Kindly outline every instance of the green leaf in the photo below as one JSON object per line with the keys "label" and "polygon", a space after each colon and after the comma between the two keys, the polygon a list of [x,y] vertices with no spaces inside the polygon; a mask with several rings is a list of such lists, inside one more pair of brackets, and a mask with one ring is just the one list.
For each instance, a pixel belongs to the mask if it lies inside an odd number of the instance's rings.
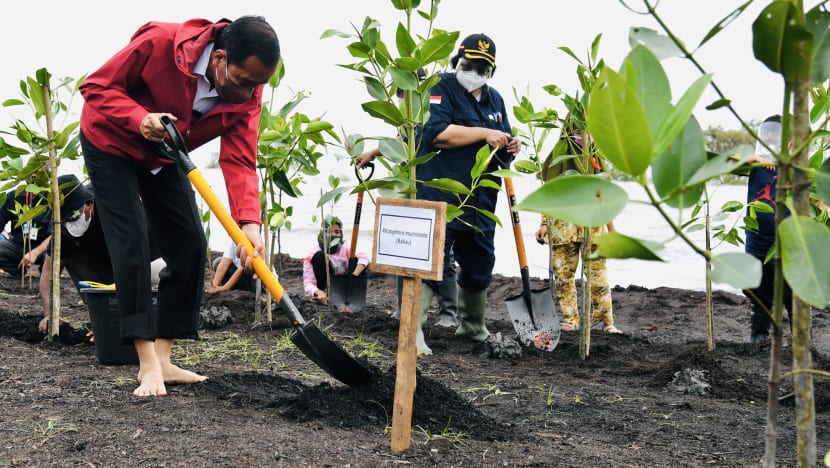
{"label": "green leaf", "polygon": [[348,193],[353,188],[349,187],[339,187],[323,194],[319,200],[317,204],[317,208],[325,206],[329,202],[335,199],[339,199],[344,193]]}
{"label": "green leaf", "polygon": [[816,253],[826,251],[826,246],[830,244],[830,229],[825,225],[805,216],[793,215],[781,222],[778,228],[778,237],[781,247],[784,275],[794,294],[806,302],[819,309],[826,307],[830,301],[830,264],[825,257]]}
{"label": "green leaf", "polygon": [[420,62],[417,58],[411,57],[401,57],[394,60],[395,65],[400,68],[412,72],[416,72],[420,67]]}
{"label": "green leaf", "polygon": [[654,155],[650,128],[645,111],[634,90],[627,86],[621,75],[606,67],[601,73],[590,93],[590,100],[587,112],[588,129],[602,153],[618,170],[635,177],[642,175],[648,168]]}
{"label": "green leaf", "polygon": [[609,232],[597,236],[592,239],[598,247],[597,254],[603,258],[633,258],[650,261],[663,261],[648,245],[641,240],[623,235],[617,232]]}
{"label": "green leaf", "polygon": [[782,75],[787,82],[798,80],[808,80],[810,76],[810,67],[813,54],[814,39],[812,34],[798,20],[798,11],[792,2],[786,1],[774,1],[767,6],[753,23],[753,51],[756,58],[763,63],[771,70]]}
{"label": "green leaf", "polygon": [[751,255],[739,252],[730,252],[711,257],[712,270],[708,273],[710,278],[715,283],[727,284],[737,289],[749,289],[756,288],[761,282],[762,265],[758,259]]}
{"label": "green leaf", "polygon": [[470,173],[472,178],[479,178],[486,168],[491,158],[491,151],[489,145],[485,144],[477,151],[476,157],[476,161],[471,169]]}
{"label": "green leaf", "polygon": [[547,182],[538,189],[532,192],[517,204],[517,210],[534,211],[581,226],[592,227],[599,227],[607,224],[620,214],[628,201],[628,196],[625,190],[607,180],[596,176],[579,175],[575,176],[558,177]]}
{"label": "green leaf", "polygon": [[453,52],[460,32],[455,31],[450,33],[440,34],[432,37],[420,44],[414,54],[420,61],[422,66],[445,58]]}
{"label": "green leaf", "polygon": [[396,45],[398,53],[401,57],[408,57],[412,54],[416,47],[416,44],[410,35],[410,33],[402,23],[398,23],[396,30]]}
{"label": "green leaf", "polygon": [[367,45],[361,42],[354,42],[347,46],[347,49],[353,57],[362,59],[366,59],[370,58],[370,54],[371,50]]}
{"label": "green leaf", "polygon": [[557,48],[565,53],[581,64],[582,63],[578,56],[569,48],[565,46],[561,46]]}
{"label": "green leaf", "polygon": [[325,31],[324,31],[320,37],[320,39],[323,39],[331,37],[334,37],[349,38],[353,35],[333,29],[329,29]]}
{"label": "green leaf", "polygon": [[274,184],[287,195],[291,197],[298,197],[293,187],[284,172],[277,170],[272,175],[271,179]]}
{"label": "green leaf", "polygon": [[629,30],[629,44],[633,49],[638,45],[642,45],[648,48],[660,60],[673,57],[682,57],[684,52],[667,36],[661,35],[656,31],[648,28],[640,27],[631,27]]}
{"label": "green leaf", "polygon": [[704,135],[696,119],[691,118],[682,132],[666,152],[657,157],[652,164],[652,178],[654,186],[661,198],[665,198],[665,202],[670,206],[677,208],[688,208],[695,205],[699,199],[704,189],[703,185],[693,187],[688,190],[683,190],[686,183],[707,161],[704,145]]}
{"label": "green leaf", "polygon": [[731,104],[731,100],[723,98],[715,101],[711,103],[704,108],[707,110],[715,110],[720,109],[720,108],[729,106]]}
{"label": "green leaf", "polygon": [[479,180],[479,186],[491,188],[497,190],[501,190],[502,187],[501,187],[500,183],[490,179],[484,178]]}
{"label": "green leaf", "polygon": [[441,178],[428,181],[423,181],[422,184],[427,187],[435,188],[445,192],[455,193],[465,195],[472,195],[472,191],[463,184],[453,179],[445,178]]}
{"label": "green leaf", "polygon": [[393,66],[390,70],[394,83],[401,89],[406,90],[415,90],[418,86],[418,80],[416,74],[411,71],[404,70]]}
{"label": "green leaf", "polygon": [[305,129],[305,133],[315,133],[329,130],[333,128],[333,126],[330,122],[318,120],[310,121]]}
{"label": "green leaf", "polygon": [[728,174],[734,171],[746,162],[754,153],[754,148],[748,145],[741,145],[726,152],[719,154],[702,165],[688,181],[686,185],[690,187],[705,182],[721,175]]}
{"label": "green leaf", "polygon": [[448,203],[446,209],[446,218],[447,224],[463,214],[463,212],[458,206]]}
{"label": "green leaf", "polygon": [[396,127],[401,126],[406,122],[398,107],[389,102],[381,100],[377,100],[361,104],[362,108],[370,115],[373,117],[378,118]]}
{"label": "green leaf", "polygon": [[400,140],[392,138],[384,138],[379,141],[379,149],[384,158],[395,164],[399,164],[409,160],[407,149]]}
{"label": "green leaf", "polygon": [[824,204],[830,205],[830,159],[826,159],[821,165],[818,171],[816,171],[815,176],[816,192]]}
{"label": "green leaf", "polygon": [[524,159],[522,160],[517,160],[513,162],[512,167],[516,170],[521,173],[528,174],[534,174],[540,171],[539,166],[535,163],[529,160]]}
{"label": "green leaf", "polygon": [[636,89],[638,99],[642,104],[647,116],[652,135],[656,134],[657,129],[672,109],[671,98],[671,87],[667,76],[657,57],[644,46],[636,46],[628,55],[624,63],[630,66],[625,66],[622,71],[627,83]]}
{"label": "green leaf", "polygon": [[700,97],[705,89],[711,81],[711,74],[704,74],[693,83],[687,90],[662,122],[657,131],[655,136],[654,149],[654,154],[659,154],[666,150],[681,132],[686,125]]}
{"label": "green leaf", "polygon": [[384,100],[388,97],[385,85],[381,81],[374,77],[370,76],[365,76],[364,80],[367,90],[371,97],[377,100]]}
{"label": "green leaf", "polygon": [[699,44],[698,48],[705,44],[723,29],[740,16],[743,12],[754,0],[749,0],[734,10],[721,20],[713,27],[706,34]]}
{"label": "green leaf", "polygon": [[38,119],[45,114],[45,104],[43,100],[43,95],[41,91],[41,88],[37,81],[36,81],[30,77],[27,77],[27,81],[29,89],[29,93],[32,107],[35,109],[36,119]]}
{"label": "green leaf", "polygon": [[815,101],[813,106],[810,111],[810,122],[815,123],[825,115],[830,107],[830,96],[825,96]]}
{"label": "green leaf", "polygon": [[824,82],[830,73],[830,13],[822,9],[820,4],[809,11],[806,15],[806,27],[813,35],[815,39],[811,63],[810,80],[811,84],[818,84]]}

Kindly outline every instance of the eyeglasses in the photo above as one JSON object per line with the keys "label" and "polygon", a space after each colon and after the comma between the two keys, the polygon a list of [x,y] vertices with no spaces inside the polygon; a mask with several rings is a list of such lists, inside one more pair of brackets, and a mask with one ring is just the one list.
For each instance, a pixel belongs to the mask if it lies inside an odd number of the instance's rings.
{"label": "eyeglasses", "polygon": [[466,71],[475,70],[478,75],[486,77],[490,76],[492,72],[492,68],[489,64],[478,62],[474,62],[463,60],[459,61],[459,66],[462,71]]}
{"label": "eyeglasses", "polygon": [[63,221],[66,222],[73,222],[80,218],[81,214],[82,216],[83,210],[81,209],[74,211],[67,216]]}
{"label": "eyeglasses", "polygon": [[227,57],[225,57],[226,83],[228,83],[232,86],[238,89],[246,91],[248,93],[249,97],[252,96],[258,84],[246,85],[241,84],[229,74],[228,63]]}

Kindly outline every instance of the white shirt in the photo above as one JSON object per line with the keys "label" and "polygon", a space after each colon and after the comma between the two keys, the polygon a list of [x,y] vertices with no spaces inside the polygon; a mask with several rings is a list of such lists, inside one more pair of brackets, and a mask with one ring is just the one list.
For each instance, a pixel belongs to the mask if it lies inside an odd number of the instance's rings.
{"label": "white shirt", "polygon": [[212,41],[205,49],[192,70],[193,74],[197,76],[197,88],[192,108],[194,110],[204,114],[213,108],[219,101],[219,95],[206,76],[211,55],[214,49],[214,44]]}

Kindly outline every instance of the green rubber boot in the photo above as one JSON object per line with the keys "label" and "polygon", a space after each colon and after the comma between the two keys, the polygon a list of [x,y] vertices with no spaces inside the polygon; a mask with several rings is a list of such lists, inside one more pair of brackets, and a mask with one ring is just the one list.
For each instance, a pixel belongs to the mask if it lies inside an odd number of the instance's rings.
{"label": "green rubber boot", "polygon": [[420,294],[418,323],[416,337],[417,356],[432,355],[431,349],[426,345],[422,327],[426,322],[428,317],[428,313],[433,297],[433,291],[427,284],[422,284]]}
{"label": "green rubber boot", "polygon": [[485,319],[486,289],[476,292],[471,292],[460,287],[458,289],[458,319],[459,325],[455,334],[459,336],[463,336],[477,342],[482,342],[488,338],[490,334],[485,325]]}

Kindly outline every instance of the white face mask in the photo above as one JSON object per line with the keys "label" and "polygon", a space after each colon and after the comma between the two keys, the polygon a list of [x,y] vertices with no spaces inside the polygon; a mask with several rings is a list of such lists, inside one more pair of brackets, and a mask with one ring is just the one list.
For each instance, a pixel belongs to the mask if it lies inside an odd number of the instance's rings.
{"label": "white face mask", "polygon": [[485,85],[488,78],[480,75],[475,70],[463,71],[459,68],[456,72],[456,78],[460,85],[466,90],[471,93]]}
{"label": "white face mask", "polygon": [[82,209],[81,216],[76,219],[76,220],[64,223],[65,230],[73,237],[78,238],[83,236],[88,229],[91,223],[91,213],[87,220],[87,215]]}

